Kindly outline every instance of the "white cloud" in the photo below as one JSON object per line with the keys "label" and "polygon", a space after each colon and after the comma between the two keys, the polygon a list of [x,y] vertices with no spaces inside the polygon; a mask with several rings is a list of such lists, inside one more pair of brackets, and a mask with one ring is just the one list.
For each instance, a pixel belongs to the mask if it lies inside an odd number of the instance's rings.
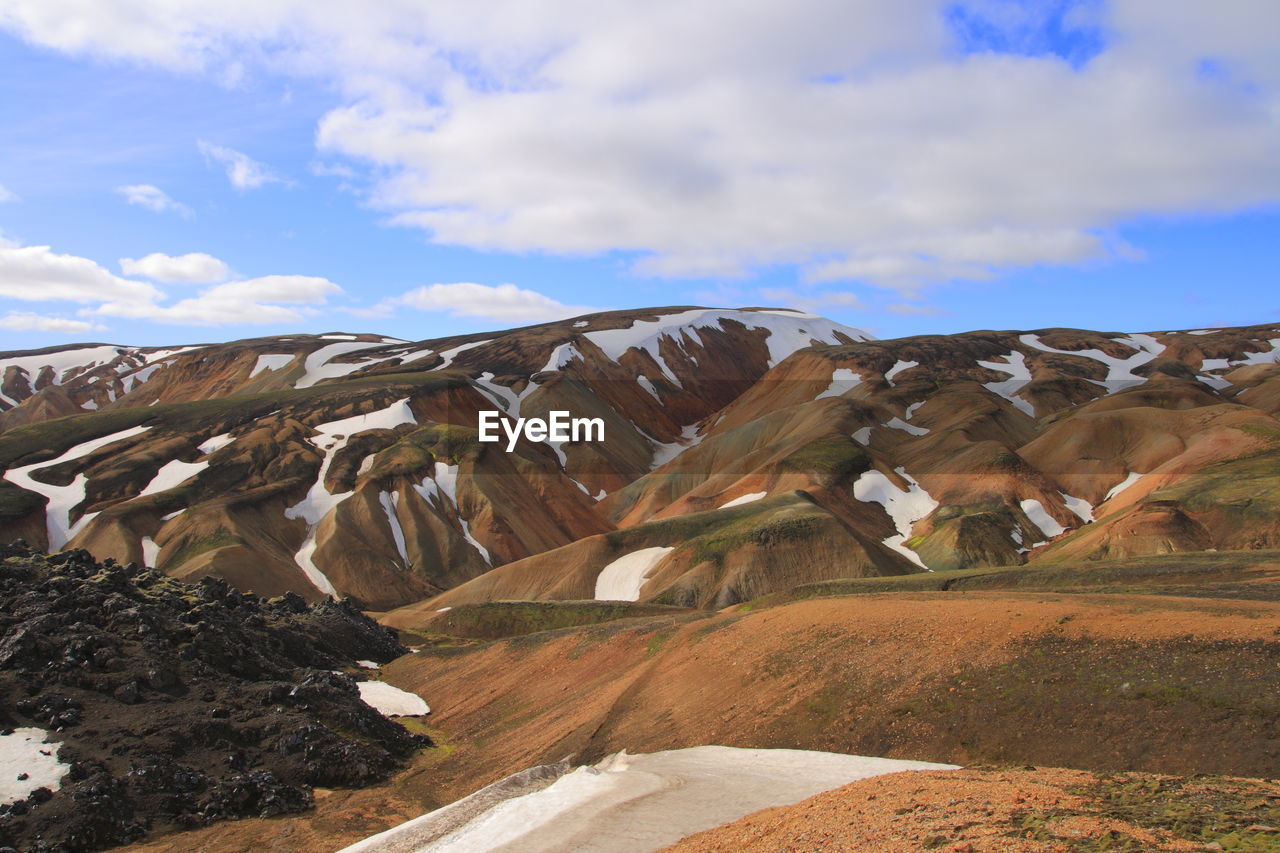
{"label": "white cloud", "polygon": [[256,189],[270,182],[284,182],[281,178],[272,173],[268,167],[238,151],[201,140],[197,142],[199,149],[206,159],[217,163],[223,167],[231,184],[238,190]]}
{"label": "white cloud", "polygon": [[447,311],[451,316],[478,318],[497,322],[530,323],[544,322],[605,310],[588,306],[563,304],[540,293],[510,284],[492,286],[462,282],[434,284],[417,288],[383,304],[379,308],[384,310],[393,305],[405,305],[427,311]]}
{"label": "white cloud", "polygon": [[[639,254],[638,272],[657,275],[731,275],[774,264],[797,264],[810,281],[858,279],[909,294],[939,279],[985,279],[1012,268],[1135,256],[1113,232],[1140,217],[1231,212],[1280,201],[1280,52],[1274,49],[1280,5],[1266,0],[1174,4],[1137,0],[1081,5],[1068,22],[1099,25],[1105,49],[1082,65],[1045,53],[959,53],[945,26],[950,0],[797,0],[786,4],[732,0],[635,4],[626,0],[381,2],[361,6],[288,0],[204,4],[166,0],[9,0],[0,11],[0,24],[36,43],[69,52],[146,61],[227,79],[261,70],[328,78],[346,101],[319,123],[319,148],[371,165],[377,203],[402,224],[427,229],[436,241],[492,250],[591,253],[621,250]],[[975,1],[968,3],[1021,52],[1041,49],[1035,28],[1058,6]],[[271,174],[242,154],[208,146],[239,188],[258,186]]]}
{"label": "white cloud", "polygon": [[161,305],[150,302],[112,301],[81,313],[131,318],[140,318],[182,325],[263,324],[296,322],[318,313],[313,306],[324,305],[329,297],[343,292],[339,286],[325,278],[295,275],[272,275],[220,284],[205,290],[195,297],[184,299],[170,305]]}
{"label": "white cloud", "polygon": [[56,254],[48,246],[0,247],[0,296],[27,301],[57,300],[92,303],[108,300],[150,302],[160,298],[162,293],[152,285],[117,277],[91,260],[75,256]]}
{"label": "white cloud", "polygon": [[192,210],[185,205],[173,199],[166,193],[154,185],[146,184],[139,185],[125,185],[116,188],[116,192],[124,197],[128,204],[141,206],[156,212],[173,212],[187,218],[193,216]]}
{"label": "white cloud", "polygon": [[139,275],[162,282],[207,283],[223,281],[230,277],[230,271],[226,264],[219,259],[204,253],[190,253],[178,256],[172,256],[161,253],[152,253],[140,259],[121,258],[119,262],[122,272],[127,275]]}
{"label": "white cloud", "polygon": [[11,312],[0,319],[0,328],[13,331],[41,331],[74,334],[97,330],[104,330],[105,326],[84,321],[39,315],[31,312]]}
{"label": "white cloud", "polygon": [[10,203],[20,201],[20,197],[0,183],[0,203]]}

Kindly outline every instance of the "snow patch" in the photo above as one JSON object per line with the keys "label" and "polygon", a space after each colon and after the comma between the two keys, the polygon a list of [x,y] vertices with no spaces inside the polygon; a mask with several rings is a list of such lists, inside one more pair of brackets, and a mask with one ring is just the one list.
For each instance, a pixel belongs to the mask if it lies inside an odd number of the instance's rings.
{"label": "snow patch", "polygon": [[228,445],[232,444],[235,440],[228,432],[211,438],[198,445],[198,449],[204,454],[209,455],[219,450]]}
{"label": "snow patch", "polygon": [[658,546],[638,550],[622,556],[607,564],[600,572],[596,581],[594,597],[599,600],[638,601],[645,578],[658,562],[675,548]]}
{"label": "snow patch", "polygon": [[145,567],[152,568],[156,568],[161,547],[156,543],[152,537],[142,537],[140,543],[143,556],[143,563]]}
{"label": "snow patch", "polygon": [[357,683],[361,700],[385,716],[416,716],[430,714],[430,709],[426,702],[419,696],[381,681],[365,681]]}
{"label": "snow patch", "polygon": [[719,508],[728,508],[738,506],[760,500],[766,496],[768,492],[763,491],[746,494],[722,504]]}
{"label": "snow patch", "polygon": [[321,348],[308,355],[304,362],[304,375],[293,384],[295,388],[308,388],[325,379],[342,377],[371,364],[387,360],[395,356],[352,363],[337,363],[332,361],[337,357],[364,349],[382,346],[380,342],[361,342],[356,341],[332,344]]}
{"label": "snow patch", "polygon": [[373,429],[392,429],[404,424],[417,424],[407,399],[404,398],[381,410],[318,425],[314,428],[319,434],[310,438],[311,443],[324,452],[324,456],[317,478],[304,498],[298,503],[286,509],[284,514],[286,519],[302,519],[307,523],[308,529],[302,545],[295,555],[295,561],[320,592],[337,597],[337,591],[314,562],[317,528],[322,519],[354,492],[331,494],[325,484],[325,478],[336,453],[344,447],[352,436]]}
{"label": "snow patch", "polygon": [[642,375],[637,378],[637,383],[658,402],[660,403],[661,399],[655,387],[649,379]]}
{"label": "snow patch", "polygon": [[34,479],[31,473],[83,457],[101,448],[146,432],[151,427],[138,426],[87,441],[73,447],[54,459],[8,470],[4,473],[3,477],[18,486],[46,497],[46,524],[50,552],[59,550],[85,526],[97,513],[84,514],[74,525],[70,521],[70,514],[75,507],[84,501],[87,479],[84,473],[77,474],[70,484],[63,486],[51,485]]}
{"label": "snow patch", "polygon": [[996,382],[984,383],[983,387],[1009,401],[1017,408],[1033,418],[1036,416],[1033,406],[1027,401],[1015,395],[1031,381],[1032,375],[1026,364],[1024,353],[1013,351],[1002,357],[1004,361],[977,361],[979,366],[991,370],[1009,374],[1010,378]]}
{"label": "snow patch", "polygon": [[852,438],[860,444],[866,446],[869,442],[873,427],[867,426],[868,427],[863,427],[852,433]]}
{"label": "snow patch", "polygon": [[700,443],[703,437],[697,434],[698,428],[696,424],[683,427],[681,437],[675,441],[666,443],[654,441],[653,457],[650,464],[651,470],[657,468],[673,459],[685,450]]}
{"label": "snow patch", "polygon": [[265,371],[274,371],[282,369],[292,362],[296,358],[295,354],[263,354],[258,356],[257,360],[248,378],[253,378]]}
{"label": "snow patch", "polygon": [[889,371],[884,374],[885,381],[891,386],[895,385],[894,381],[895,377],[906,370],[919,366],[919,362],[915,361],[908,361],[898,360],[895,364]]}
{"label": "snow patch", "polygon": [[1042,532],[1042,539],[1036,541],[1042,541],[1060,535],[1065,532],[1065,528],[1049,514],[1038,500],[1032,499],[1020,500],[1020,507],[1029,520]]}
{"label": "snow patch", "polygon": [[768,332],[765,342],[769,352],[769,367],[773,367],[795,351],[809,347],[814,343],[838,344],[842,342],[836,333],[854,341],[870,340],[868,333],[819,317],[788,312],[696,309],[661,316],[653,320],[635,320],[629,328],[588,332],[583,335],[603,351],[606,356],[615,362],[629,349],[645,350],[674,382],[674,377],[658,352],[662,338],[669,338],[681,346],[685,337],[701,339],[701,329],[722,329],[724,320],[736,321],[749,329],[762,329]]}
{"label": "snow patch", "polygon": [[906,432],[914,436],[919,436],[927,434],[931,431],[927,428],[921,427],[910,424],[898,417],[894,417],[883,425],[886,427]]}
{"label": "snow patch", "polygon": [[1137,482],[1142,478],[1143,474],[1135,472],[1130,472],[1126,478],[1120,483],[1114,486],[1107,494],[1104,499],[1104,502],[1109,501],[1124,491]]}
{"label": "snow patch", "polygon": [[[957,769],[950,765],[789,749],[749,749],[714,746],[698,747],[631,756],[623,752],[565,774],[545,788],[482,808],[483,798],[468,798],[350,846],[340,853],[476,853],[500,850],[540,853],[569,850],[641,853],[663,849],[689,835],[734,821],[763,808],[792,805],[814,795],[866,778],[903,771]],[[449,820],[460,813],[466,822],[459,826]]]}
{"label": "snow patch", "polygon": [[1071,496],[1062,491],[1058,493],[1063,499],[1066,507],[1085,522],[1088,523],[1094,521],[1093,512],[1093,505],[1084,499]]}
{"label": "snow patch", "polygon": [[820,399],[828,397],[837,397],[842,396],[861,382],[862,377],[853,370],[848,368],[838,368],[833,371],[831,383],[827,389],[818,395],[815,399]]}
{"label": "snow patch", "polygon": [[873,469],[862,474],[854,484],[854,495],[859,501],[880,503],[893,521],[898,531],[897,535],[886,538],[882,543],[903,555],[922,568],[928,569],[918,554],[905,545],[915,523],[929,515],[939,505],[901,466],[894,471],[908,483],[908,490],[902,491],[883,472]]}
{"label": "snow patch", "polygon": [[[55,791],[59,789],[62,780],[70,769],[70,765],[60,762],[56,756],[61,743],[45,741],[49,732],[35,727],[19,727],[8,734],[0,735],[0,804],[9,804],[24,799],[35,790],[42,787]],[[16,777],[23,774],[28,778],[20,780]]]}
{"label": "snow patch", "polygon": [[379,495],[379,501],[387,517],[394,541],[403,566],[408,567],[409,563],[404,533],[396,512],[399,501],[399,493],[382,491]]}
{"label": "snow patch", "polygon": [[1155,359],[1165,350],[1165,346],[1150,335],[1136,334],[1113,339],[1130,347],[1136,351],[1134,355],[1123,359],[1111,356],[1097,349],[1073,350],[1060,350],[1042,343],[1037,334],[1022,334],[1019,339],[1023,344],[1045,352],[1082,357],[1101,362],[1108,367],[1108,374],[1105,381],[1110,393],[1120,389],[1145,382],[1145,377],[1135,375],[1132,370]]}
{"label": "snow patch", "polygon": [[161,467],[147,485],[139,492],[139,496],[143,496],[162,492],[175,487],[194,477],[208,467],[210,463],[206,460],[192,463],[183,462],[178,460],[172,460]]}
{"label": "snow patch", "polygon": [[447,369],[453,362],[459,354],[468,350],[490,343],[492,339],[488,339],[460,345],[441,352],[440,355],[443,359],[442,363],[431,370],[438,370]]}
{"label": "snow patch", "polygon": [[376,662],[369,660],[359,660],[356,662],[359,667],[367,669],[379,669],[381,665]]}

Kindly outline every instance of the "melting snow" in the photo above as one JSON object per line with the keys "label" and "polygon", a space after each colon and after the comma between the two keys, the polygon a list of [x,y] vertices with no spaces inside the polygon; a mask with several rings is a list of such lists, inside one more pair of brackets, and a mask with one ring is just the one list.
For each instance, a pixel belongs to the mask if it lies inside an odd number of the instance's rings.
{"label": "melting snow", "polygon": [[670,378],[674,379],[659,353],[659,342],[666,336],[681,344],[684,335],[700,338],[700,329],[721,328],[724,320],[736,321],[751,329],[766,329],[769,333],[765,340],[769,350],[769,368],[774,366],[794,352],[812,345],[813,341],[830,344],[842,343],[836,333],[856,341],[870,339],[865,332],[819,317],[788,312],[761,312],[726,310],[696,309],[662,316],[653,320],[635,320],[630,328],[598,331],[583,334],[615,362],[629,349],[640,349],[648,352]]}
{"label": "melting snow", "polygon": [[185,512],[187,512],[185,508],[172,512],[167,514],[161,517],[161,521],[168,521],[173,519]]}
{"label": "melting snow", "polygon": [[426,702],[419,696],[381,681],[365,681],[357,683],[361,699],[367,704],[385,716],[415,716],[429,714],[430,710]]}
{"label": "melting snow", "polygon": [[94,400],[89,400],[81,404],[81,408],[88,410],[94,410],[98,409],[98,405]]}
{"label": "melting snow", "polygon": [[431,370],[438,370],[447,369],[453,362],[458,355],[468,350],[490,343],[492,339],[487,339],[457,346],[441,352],[440,354],[444,362]]}
{"label": "melting snow", "polygon": [[1197,330],[1188,331],[1187,334],[1196,335],[1205,335],[1217,333],[1221,329],[1203,329]]}
{"label": "melting snow", "polygon": [[379,501],[386,515],[397,550],[401,558],[402,563],[406,568],[409,564],[404,533],[396,512],[399,501],[399,493],[382,491],[379,495]]}
{"label": "melting snow", "polygon": [[339,356],[364,349],[382,346],[380,342],[361,342],[356,341],[332,344],[318,349],[307,356],[304,363],[304,375],[294,383],[294,388],[308,388],[325,379],[345,376],[370,364],[388,360],[395,356],[352,363],[330,363]]}
{"label": "melting snow", "polygon": [[340,853],[427,853],[479,853],[483,851],[516,850],[527,853],[575,850],[599,853],[644,853],[664,849],[688,835],[728,823],[763,808],[791,805],[812,796],[866,778],[903,771],[956,769],[950,765],[789,749],[748,749],[717,746],[703,746],[632,756],[623,752],[565,774],[545,788],[488,805],[481,797],[468,798],[350,846]]}
{"label": "melting snow", "polygon": [[558,345],[552,352],[547,362],[539,372],[556,371],[561,369],[567,364],[576,358],[580,359],[582,357],[571,342]]}
{"label": "melting snow", "polygon": [[[8,804],[24,799],[38,788],[44,787],[54,791],[58,790],[62,779],[70,769],[70,765],[61,763],[56,756],[61,743],[45,741],[49,733],[42,729],[33,727],[20,727],[8,734],[0,735],[0,804]],[[25,773],[27,778],[20,780],[16,777]]]}
{"label": "melting snow", "polygon": [[146,383],[156,371],[160,370],[164,365],[160,364],[153,364],[137,371],[123,378],[122,383],[123,392],[127,394],[133,390],[136,385],[140,385]]}
{"label": "melting snow", "polygon": [[912,425],[897,417],[894,417],[883,425],[893,429],[903,431],[915,436],[921,436],[929,433],[930,429]]}
{"label": "melting snow", "polygon": [[1043,538],[1052,538],[1065,532],[1065,528],[1049,514],[1038,500],[1032,499],[1025,499],[1020,502],[1020,507],[1029,520],[1042,532]]}
{"label": "melting snow", "polygon": [[1064,491],[1059,493],[1068,509],[1078,516],[1083,521],[1087,523],[1093,521],[1093,506],[1086,500],[1068,495]]}
{"label": "melting snow", "polygon": [[263,354],[258,356],[257,360],[249,376],[251,378],[255,377],[265,371],[274,371],[282,369],[292,362],[296,358],[295,354]]}
{"label": "melting snow", "polygon": [[651,470],[657,468],[673,459],[685,450],[700,443],[703,437],[697,434],[697,424],[683,427],[681,436],[677,441],[666,443],[654,442],[654,454],[650,466]]}
{"label": "melting snow", "polygon": [[647,377],[643,376],[639,376],[637,379],[637,383],[657,401],[661,403],[661,399],[655,387]]}
{"label": "melting snow", "polygon": [[594,597],[599,600],[637,601],[640,595],[640,591],[648,574],[662,558],[675,549],[660,546],[641,549],[627,554],[612,561],[601,570],[596,581]]}
{"label": "melting snow", "polygon": [[143,565],[149,568],[155,568],[161,548],[152,537],[141,537],[141,548],[143,555]]}
{"label": "melting snow", "polygon": [[842,396],[861,382],[862,377],[850,368],[838,368],[833,371],[831,383],[827,389],[820,394],[814,399],[820,399],[828,397],[837,397]]}
{"label": "melting snow", "polygon": [[381,667],[377,662],[369,660],[359,660],[356,662],[359,667],[367,669],[377,669]]}
{"label": "melting snow", "polygon": [[1130,472],[1127,477],[1123,481],[1112,488],[1104,498],[1104,502],[1112,499],[1127,489],[1138,481],[1143,475],[1136,472]]}
{"label": "melting snow", "polygon": [[762,491],[760,492],[755,492],[743,495],[733,499],[721,505],[719,508],[728,508],[737,506],[760,500],[766,496],[768,492]]}
{"label": "melting snow", "polygon": [[231,437],[230,433],[226,433],[209,438],[198,446],[199,450],[206,455],[211,454],[236,441]]}
{"label": "melting snow", "polygon": [[35,480],[30,476],[33,472],[58,465],[87,455],[102,447],[139,435],[151,428],[147,426],[137,426],[115,433],[87,441],[73,447],[54,459],[8,470],[4,474],[4,478],[25,489],[47,497],[46,516],[47,532],[50,552],[59,550],[85,526],[97,513],[84,514],[73,526],[69,520],[71,511],[84,500],[87,478],[83,473],[77,474],[69,485],[57,486]]}
{"label": "melting snow", "polygon": [[889,371],[884,374],[884,379],[890,386],[894,386],[894,378],[903,371],[919,366],[919,362],[915,361],[908,361],[898,360],[895,364]]}
{"label": "melting snow", "polygon": [[873,427],[867,426],[859,429],[852,434],[853,439],[860,444],[865,445],[869,443]]}
{"label": "melting snow", "polygon": [[309,527],[303,544],[295,555],[295,561],[320,592],[337,597],[336,589],[314,562],[317,528],[321,520],[339,504],[351,496],[352,492],[331,494],[325,485],[325,478],[336,453],[345,446],[352,436],[371,429],[392,429],[403,424],[417,424],[406,397],[394,403],[385,409],[319,425],[313,428],[320,434],[310,439],[311,443],[323,451],[324,457],[316,480],[303,500],[285,510],[285,519],[301,518]]}
{"label": "melting snow", "polygon": [[977,361],[979,366],[992,370],[1010,374],[1010,379],[987,383],[982,386],[1010,402],[1021,411],[1034,418],[1035,410],[1029,402],[1015,395],[1032,380],[1032,375],[1025,362],[1025,354],[1014,351],[1003,357],[1004,361]]}
{"label": "melting snow", "polygon": [[518,394],[513,391],[508,387],[493,382],[494,374],[490,372],[481,373],[479,378],[472,381],[480,391],[488,396],[496,402],[514,418],[520,418],[520,411],[523,400],[539,387],[531,381],[526,383],[525,389]]}
{"label": "melting snow", "polygon": [[589,321],[585,320],[581,320],[575,322],[572,324],[574,328],[579,328],[586,327],[590,325]]}
{"label": "melting snow", "polygon": [[873,469],[863,473],[854,484],[854,495],[859,501],[880,503],[893,521],[898,531],[897,535],[886,538],[884,544],[903,555],[922,568],[928,568],[917,553],[904,544],[910,535],[915,522],[927,516],[939,505],[901,466],[895,472],[908,482],[908,490],[902,491],[883,473]]}
{"label": "melting snow", "polygon": [[1024,344],[1045,352],[1082,357],[1098,361],[1107,366],[1108,372],[1105,382],[1110,383],[1108,392],[1120,389],[1111,386],[1117,384],[1121,388],[1145,382],[1145,378],[1131,373],[1134,369],[1155,359],[1164,351],[1165,346],[1149,335],[1137,334],[1113,339],[1130,347],[1136,351],[1134,355],[1124,359],[1111,356],[1097,349],[1073,350],[1062,350],[1044,345],[1036,334],[1022,334],[1019,339]]}
{"label": "melting snow", "polygon": [[210,463],[206,460],[192,463],[183,462],[178,460],[172,460],[160,468],[150,482],[139,492],[139,496],[143,496],[158,493],[175,487],[195,476],[208,467]]}

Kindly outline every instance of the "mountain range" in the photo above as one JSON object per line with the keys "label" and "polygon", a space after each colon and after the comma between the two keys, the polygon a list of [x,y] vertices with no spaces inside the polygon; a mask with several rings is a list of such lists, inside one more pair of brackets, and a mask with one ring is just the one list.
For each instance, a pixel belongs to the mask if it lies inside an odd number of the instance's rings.
{"label": "mountain range", "polygon": [[[51,551],[73,546],[191,580],[213,575],[263,595],[350,596],[372,611],[514,599],[620,599],[719,609],[802,583],[841,578],[1280,545],[1275,472],[1280,464],[1280,329],[1273,326],[1124,333],[1058,329],[991,331],[885,340],[816,316],[787,310],[674,307],[604,313],[514,330],[411,342],[364,334],[297,335],[163,349],[91,344],[0,354],[0,530]],[[514,420],[563,411],[604,422],[604,441],[478,442],[478,413],[489,410]]]}

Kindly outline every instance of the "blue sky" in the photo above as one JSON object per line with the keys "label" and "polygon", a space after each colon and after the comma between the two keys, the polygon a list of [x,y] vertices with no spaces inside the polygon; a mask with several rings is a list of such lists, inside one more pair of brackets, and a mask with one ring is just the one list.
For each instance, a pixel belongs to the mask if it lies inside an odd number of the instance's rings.
{"label": "blue sky", "polygon": [[1138,331],[1280,320],[1280,62],[1268,33],[1280,32],[1280,7],[1263,0],[1173,5],[1131,1],[1064,3],[804,0],[795,4],[556,3],[503,0],[481,17],[467,2],[373,3],[358,17],[336,4],[276,0],[208,5],[178,0],[13,0],[0,9],[0,105],[0,350],[88,340],[155,345],[329,330],[370,331],[414,339],[526,324],[589,310],[677,304],[780,305],[808,309],[886,337],[973,329],[1066,326]]}

